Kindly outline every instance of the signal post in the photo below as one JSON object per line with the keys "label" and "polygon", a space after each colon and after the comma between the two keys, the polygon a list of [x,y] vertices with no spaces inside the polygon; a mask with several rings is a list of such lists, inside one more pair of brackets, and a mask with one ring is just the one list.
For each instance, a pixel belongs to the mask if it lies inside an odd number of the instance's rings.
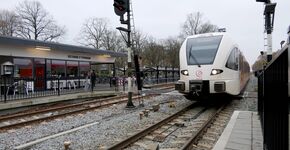
{"label": "signal post", "polygon": [[[132,94],[133,96],[132,87],[132,61],[131,38],[131,34],[130,15],[130,11],[129,0],[114,0],[114,4],[113,4],[116,15],[120,16],[120,20],[121,24],[127,24],[127,29],[122,27],[117,27],[117,28],[121,33],[123,37],[127,44],[128,58],[128,66],[127,70],[128,80],[128,97],[127,108],[131,108],[135,107],[132,101]],[[125,39],[123,34],[122,31],[127,33],[127,39]],[[127,20],[124,20],[124,14],[127,13]]]}

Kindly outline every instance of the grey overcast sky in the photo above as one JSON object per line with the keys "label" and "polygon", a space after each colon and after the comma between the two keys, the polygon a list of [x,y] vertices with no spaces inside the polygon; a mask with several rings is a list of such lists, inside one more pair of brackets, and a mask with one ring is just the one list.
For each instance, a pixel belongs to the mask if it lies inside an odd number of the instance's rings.
{"label": "grey overcast sky", "polygon": [[[263,3],[259,3],[254,0],[133,0],[133,9],[136,28],[140,30],[144,33],[152,36],[157,39],[164,39],[171,36],[177,36],[181,30],[181,25],[185,20],[187,14],[198,11],[203,13],[205,19],[220,27],[225,27],[231,36],[239,45],[250,64],[253,64],[261,50],[265,50],[263,44],[264,46],[264,20],[263,15],[264,7]],[[69,44],[77,44],[74,40],[79,33],[82,25],[86,19],[93,17],[104,17],[110,19],[111,27],[113,28],[120,26],[119,19],[114,13],[113,8],[113,0],[38,0],[48,12],[52,15],[59,25],[65,26],[67,30],[67,34],[62,42]],[[280,40],[286,40],[287,34],[286,36],[287,29],[290,24],[290,0],[271,0],[277,3],[273,36],[273,52],[280,48]],[[0,4],[0,9],[13,10],[18,3],[25,0],[1,0]]]}

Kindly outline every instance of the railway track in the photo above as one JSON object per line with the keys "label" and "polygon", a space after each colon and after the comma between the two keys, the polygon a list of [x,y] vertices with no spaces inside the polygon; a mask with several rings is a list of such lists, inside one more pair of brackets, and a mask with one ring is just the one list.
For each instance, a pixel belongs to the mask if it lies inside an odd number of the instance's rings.
{"label": "railway track", "polygon": [[[41,121],[53,119],[69,115],[75,114],[92,110],[110,106],[115,104],[124,103],[128,101],[128,100],[127,96],[117,96],[119,97],[114,97],[95,100],[87,101],[82,102],[73,104],[69,104],[62,106],[60,106],[44,109],[31,112],[14,114],[10,115],[2,116],[0,118],[0,131],[6,130],[11,128],[15,128],[34,123],[41,122]],[[132,100],[138,100],[147,98],[158,94],[149,94],[151,95],[141,96],[133,96]],[[170,87],[164,87],[164,89],[168,89]]]}
{"label": "railway track", "polygon": [[186,150],[199,147],[203,147],[197,144],[202,138],[203,134],[204,134],[220,112],[225,108],[225,104],[218,106],[205,106],[199,102],[196,102],[186,107],[180,111],[151,126],[116,144],[108,148],[109,150],[130,149],[156,149],[181,150],[179,149]]}
{"label": "railway track", "polygon": [[[74,114],[92,110],[110,106],[110,105],[127,102],[127,98],[125,96],[121,96],[123,97],[109,98],[99,100],[89,101],[84,102],[75,104],[70,104],[68,105],[51,108],[46,109],[33,112],[18,114],[13,115],[9,116],[4,116],[0,118],[0,130],[6,130],[4,129],[14,128],[33,123],[41,122],[42,121],[56,118]],[[135,96],[131,99],[136,100],[140,98],[139,96]],[[144,98],[151,96],[152,95],[147,95],[149,96],[141,97]]]}

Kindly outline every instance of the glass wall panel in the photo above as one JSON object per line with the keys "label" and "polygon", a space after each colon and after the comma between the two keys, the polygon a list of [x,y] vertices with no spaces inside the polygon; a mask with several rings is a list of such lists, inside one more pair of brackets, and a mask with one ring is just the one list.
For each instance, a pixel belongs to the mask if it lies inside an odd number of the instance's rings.
{"label": "glass wall panel", "polygon": [[36,81],[32,82],[29,83],[36,88],[38,90],[44,90],[45,88],[45,83],[46,85],[45,80],[45,59],[41,58],[35,58],[34,61],[34,74],[36,78]]}
{"label": "glass wall panel", "polygon": [[14,76],[17,77],[33,77],[32,70],[33,67],[32,60],[28,58],[14,58],[13,60],[15,67],[14,72]]}
{"label": "glass wall panel", "polygon": [[78,68],[78,62],[76,61],[67,61],[67,77],[78,77],[78,70],[79,66]]}
{"label": "glass wall panel", "polygon": [[88,73],[90,69],[90,63],[88,62],[80,62],[80,76],[82,77],[86,77],[86,76]]}
{"label": "glass wall panel", "polygon": [[51,67],[51,76],[54,77],[65,77],[65,61],[59,60],[52,60]]}
{"label": "glass wall panel", "polygon": [[34,60],[34,64],[35,76],[39,78],[44,78],[45,72],[45,59],[35,58]]}
{"label": "glass wall panel", "polygon": [[51,61],[52,60],[48,59],[46,61],[46,76],[47,78],[51,77]]}

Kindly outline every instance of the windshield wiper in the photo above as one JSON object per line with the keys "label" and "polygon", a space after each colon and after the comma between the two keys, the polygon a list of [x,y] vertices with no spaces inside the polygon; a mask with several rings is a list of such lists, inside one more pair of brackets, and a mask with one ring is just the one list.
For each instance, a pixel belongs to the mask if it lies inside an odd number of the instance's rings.
{"label": "windshield wiper", "polygon": [[191,54],[192,50],[192,46],[191,45],[189,56],[189,60],[191,56],[192,56],[192,57],[198,66],[198,67],[202,67],[201,66],[194,55]]}

